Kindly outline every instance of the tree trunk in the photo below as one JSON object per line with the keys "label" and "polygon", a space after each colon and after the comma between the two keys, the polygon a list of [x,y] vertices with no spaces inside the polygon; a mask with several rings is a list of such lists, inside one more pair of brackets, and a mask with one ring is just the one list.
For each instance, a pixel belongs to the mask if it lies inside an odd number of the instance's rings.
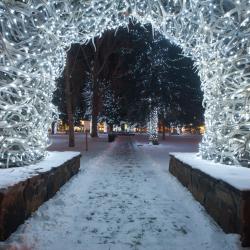
{"label": "tree trunk", "polygon": [[162,140],[165,140],[166,136],[165,133],[166,135],[165,127],[165,123],[163,119],[162,124]]}
{"label": "tree trunk", "polygon": [[55,128],[56,122],[54,120],[51,125],[51,134],[54,135],[55,133]]}
{"label": "tree trunk", "polygon": [[[117,41],[114,36],[112,32],[109,32],[105,39],[103,38],[105,37],[95,39],[95,52],[93,62],[93,68],[91,68],[89,64],[89,70],[92,74],[93,85],[93,89],[92,104],[91,102],[92,108],[92,114],[91,137],[98,137],[98,118],[101,106],[101,99],[102,95],[101,90],[100,81],[102,78],[102,74],[106,73],[107,75],[107,63],[110,57],[114,51]],[[87,62],[85,53],[82,53],[85,55],[85,59]]]}
{"label": "tree trunk", "polygon": [[113,132],[113,124],[109,124],[109,132]]}
{"label": "tree trunk", "polygon": [[98,79],[97,81],[95,70],[93,73],[93,89],[92,106],[92,116],[91,133],[91,137],[98,137],[98,124],[99,106],[99,100],[100,102],[99,92]]}
{"label": "tree trunk", "polygon": [[69,132],[69,147],[74,147],[75,145],[74,126],[73,110],[72,103],[72,90],[70,80],[70,73],[69,68],[70,62],[69,53],[68,53],[66,61],[65,72],[65,93],[66,107],[68,120]]}
{"label": "tree trunk", "polygon": [[98,137],[98,130],[97,132],[98,128],[97,130],[98,124],[98,116],[97,116],[95,111],[94,113],[94,109],[96,109],[97,108],[93,107],[92,117],[92,121],[91,126],[92,126],[91,131],[91,137]]}

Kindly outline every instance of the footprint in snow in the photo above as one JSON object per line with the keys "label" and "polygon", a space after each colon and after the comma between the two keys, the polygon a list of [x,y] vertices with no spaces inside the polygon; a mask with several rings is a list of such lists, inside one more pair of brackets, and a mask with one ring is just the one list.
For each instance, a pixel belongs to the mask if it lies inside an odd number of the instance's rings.
{"label": "footprint in snow", "polygon": [[91,221],[92,219],[92,217],[90,216],[86,216],[86,220]]}
{"label": "footprint in snow", "polygon": [[95,234],[99,231],[97,230],[99,229],[95,228],[91,230],[92,231],[90,232]]}
{"label": "footprint in snow", "polygon": [[180,227],[173,223],[174,229],[175,231],[180,232],[185,235],[188,233],[184,226],[180,226]]}

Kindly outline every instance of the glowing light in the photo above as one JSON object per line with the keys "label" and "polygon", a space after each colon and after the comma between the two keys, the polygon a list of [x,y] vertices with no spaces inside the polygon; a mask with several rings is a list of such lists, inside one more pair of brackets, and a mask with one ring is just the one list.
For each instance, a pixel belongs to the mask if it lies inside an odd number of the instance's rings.
{"label": "glowing light", "polygon": [[195,60],[204,93],[205,120],[206,130],[200,148],[200,153],[203,158],[233,164],[249,165],[250,159],[250,151],[249,144],[250,140],[249,99],[250,77],[249,73],[250,51],[250,24],[250,0],[234,1],[180,0],[170,1],[148,0],[92,0],[87,1],[63,0],[53,0],[41,1],[33,0],[13,1],[3,0],[0,4],[0,138],[0,167],[16,166],[35,162],[44,156],[48,145],[47,132],[56,111],[54,107],[50,105],[55,87],[55,80],[61,73],[64,67],[66,51],[72,43],[84,43],[96,36],[100,36],[106,29],[114,29],[128,24],[130,18],[134,18],[142,24],[151,23],[153,27],[164,35],[168,39],[182,48],[185,55],[190,56]]}
{"label": "glowing light", "polygon": [[158,144],[158,110],[157,108],[153,108],[150,113],[149,118],[149,120],[147,126],[147,130],[149,137],[149,141],[150,141],[154,144]]}

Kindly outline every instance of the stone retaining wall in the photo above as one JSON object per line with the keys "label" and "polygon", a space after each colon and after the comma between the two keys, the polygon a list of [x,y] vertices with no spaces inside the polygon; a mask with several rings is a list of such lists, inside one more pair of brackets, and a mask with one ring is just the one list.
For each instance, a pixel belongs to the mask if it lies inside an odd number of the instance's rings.
{"label": "stone retaining wall", "polygon": [[236,233],[241,235],[242,246],[250,246],[250,191],[241,191],[223,181],[213,178],[199,170],[195,169],[171,155],[169,170],[193,195],[195,199],[203,205],[207,211],[222,228],[227,233]]}
{"label": "stone retaining wall", "polygon": [[40,205],[52,197],[60,188],[63,185],[74,175],[79,171],[80,163],[80,154],[60,166],[53,168],[49,171],[36,175],[30,178],[20,182],[14,185],[0,190],[0,240],[6,240],[17,228],[21,224],[30,216],[32,212],[36,211]]}

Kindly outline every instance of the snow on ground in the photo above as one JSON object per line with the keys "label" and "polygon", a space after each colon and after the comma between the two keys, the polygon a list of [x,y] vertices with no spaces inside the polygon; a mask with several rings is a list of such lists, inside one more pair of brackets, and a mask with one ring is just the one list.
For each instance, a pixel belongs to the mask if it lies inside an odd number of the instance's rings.
{"label": "snow on ground", "polygon": [[164,145],[154,147],[147,144],[144,136],[137,136],[133,137],[118,137],[115,143],[106,143],[101,137],[101,142],[96,141],[93,145],[98,144],[96,153],[88,152],[82,157],[80,173],[74,177],[51,199],[39,208],[37,212],[9,238],[7,242],[0,244],[5,249],[15,249],[15,246],[25,246],[31,249],[52,250],[125,250],[133,249],[158,250],[183,250],[188,249],[201,250],[206,249],[217,250],[241,249],[237,235],[226,235],[208,215],[199,203],[194,200],[192,196],[168,171],[168,151],[195,151],[200,138],[168,137]]}
{"label": "snow on ground", "polygon": [[50,138],[52,142],[52,144],[48,149],[48,150],[53,151],[78,151],[84,154],[87,153],[87,154],[92,153],[96,154],[97,152],[101,152],[106,146],[108,141],[107,134],[100,134],[98,138],[91,138],[89,134],[88,135],[88,152],[86,152],[86,142],[85,144],[86,139],[86,135],[81,133],[76,133],[75,136],[75,147],[68,147],[68,135],[66,134],[61,134],[51,135]]}
{"label": "snow on ground", "polygon": [[146,136],[142,134],[143,135],[137,135],[135,141],[138,148],[141,148],[145,154],[149,154],[153,160],[157,162],[160,165],[165,168],[169,163],[169,152],[198,152],[198,145],[202,138],[200,135],[176,135],[166,136],[166,140],[162,140],[160,136],[159,137],[159,145],[153,145],[148,143],[147,138]]}
{"label": "snow on ground", "polygon": [[198,158],[195,153],[170,153],[173,155],[178,159],[183,162],[184,162],[189,165],[193,168],[198,169],[207,174],[210,176],[223,181],[240,190],[250,190],[250,169],[245,167],[237,166],[230,166],[223,164],[216,163]]}
{"label": "snow on ground", "polygon": [[23,181],[33,176],[49,171],[53,168],[55,168],[61,165],[67,161],[80,154],[81,153],[75,152],[57,152],[53,151],[55,152],[48,152],[48,154],[45,159],[44,159],[36,164],[30,165],[28,166],[12,168],[0,169],[0,189],[5,188],[9,186],[12,186],[17,183],[21,181]]}

